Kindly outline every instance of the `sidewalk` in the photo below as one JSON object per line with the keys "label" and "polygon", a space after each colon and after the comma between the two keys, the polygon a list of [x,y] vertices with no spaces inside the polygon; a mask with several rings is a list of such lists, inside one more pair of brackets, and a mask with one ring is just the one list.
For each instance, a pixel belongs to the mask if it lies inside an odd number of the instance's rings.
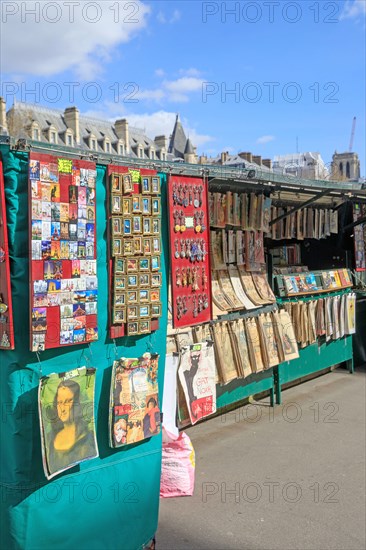
{"label": "sidewalk", "polygon": [[175,499],[161,499],[157,550],[201,549],[288,550],[360,550],[366,549],[365,532],[365,418],[366,377],[364,368],[351,375],[342,368],[329,373],[283,392],[283,404],[271,410],[267,399],[239,409],[186,430],[192,441],[196,452],[196,483],[194,496]]}

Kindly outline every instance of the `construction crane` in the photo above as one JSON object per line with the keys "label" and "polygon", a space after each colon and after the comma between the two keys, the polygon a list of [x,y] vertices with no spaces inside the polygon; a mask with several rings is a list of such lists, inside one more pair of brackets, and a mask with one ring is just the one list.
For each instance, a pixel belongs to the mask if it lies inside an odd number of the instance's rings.
{"label": "construction crane", "polygon": [[353,121],[352,125],[351,136],[349,146],[349,152],[353,152],[352,151],[354,140],[355,131],[356,123],[356,117],[353,117]]}

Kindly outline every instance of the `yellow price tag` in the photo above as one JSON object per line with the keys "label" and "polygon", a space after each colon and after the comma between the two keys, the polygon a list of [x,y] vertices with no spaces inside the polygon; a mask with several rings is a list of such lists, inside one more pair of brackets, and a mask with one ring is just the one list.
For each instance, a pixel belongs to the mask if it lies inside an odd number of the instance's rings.
{"label": "yellow price tag", "polygon": [[140,170],[129,170],[130,175],[131,173],[132,183],[140,183],[141,173],[140,175]]}
{"label": "yellow price tag", "polygon": [[72,172],[72,160],[59,158],[58,161],[58,171],[62,173],[67,173],[71,174]]}

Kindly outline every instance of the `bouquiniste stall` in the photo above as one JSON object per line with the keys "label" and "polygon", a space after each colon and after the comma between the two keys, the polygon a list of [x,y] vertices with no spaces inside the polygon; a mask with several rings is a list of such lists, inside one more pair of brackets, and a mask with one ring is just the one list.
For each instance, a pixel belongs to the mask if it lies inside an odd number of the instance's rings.
{"label": "bouquiniste stall", "polygon": [[[311,190],[314,206],[298,204],[299,190],[290,182],[280,198],[281,182],[250,181],[249,174],[205,167],[106,157],[85,158],[85,152],[33,144],[32,153],[3,142],[0,153],[4,168],[3,223],[1,227],[1,268],[11,272],[1,290],[1,400],[5,413],[2,429],[7,444],[1,458],[2,513],[4,518],[1,545],[8,548],[117,548],[126,540],[130,548],[143,548],[152,538],[157,528],[161,458],[162,408],[175,431],[176,391],[180,426],[194,423],[260,392],[270,392],[272,404],[281,400],[282,384],[346,360],[351,371],[355,303],[350,270],[353,257],[340,257],[336,266],[331,257],[323,256],[323,265],[309,262],[309,253],[326,241],[336,247],[335,236],[346,222],[340,214],[346,194]],[[171,408],[165,412],[162,397],[164,376],[167,381],[164,391]]]}

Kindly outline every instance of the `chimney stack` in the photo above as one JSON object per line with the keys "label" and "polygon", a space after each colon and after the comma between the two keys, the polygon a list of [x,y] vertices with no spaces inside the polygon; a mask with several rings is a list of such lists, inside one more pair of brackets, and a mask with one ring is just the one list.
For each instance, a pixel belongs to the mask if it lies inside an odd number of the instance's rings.
{"label": "chimney stack", "polygon": [[129,128],[128,121],[125,119],[120,119],[115,121],[115,133],[117,134],[118,138],[123,140],[125,144],[125,150],[126,154],[128,154],[130,150],[129,137]]}
{"label": "chimney stack", "polygon": [[67,127],[73,130],[75,142],[76,144],[80,144],[80,135],[79,114],[79,110],[75,107],[70,107],[65,109],[64,116],[65,122]]}
{"label": "chimney stack", "polygon": [[253,160],[252,162],[260,166],[262,165],[262,157],[258,155],[253,155]]}
{"label": "chimney stack", "polygon": [[5,100],[1,97],[0,98],[0,134],[8,134],[8,130],[6,114],[6,104]]}
{"label": "chimney stack", "polygon": [[227,161],[228,153],[229,152],[222,152],[221,155],[221,164],[223,164]]}
{"label": "chimney stack", "polygon": [[160,136],[156,136],[154,140],[155,143],[158,148],[165,149],[167,152],[168,144],[167,137],[164,135],[158,135]]}
{"label": "chimney stack", "polygon": [[253,162],[252,157],[252,153],[248,152],[241,152],[240,154],[239,152],[239,157],[247,161],[248,162],[252,163]]}
{"label": "chimney stack", "polygon": [[267,167],[271,170],[272,170],[272,160],[270,159],[263,159],[262,162],[263,165]]}

